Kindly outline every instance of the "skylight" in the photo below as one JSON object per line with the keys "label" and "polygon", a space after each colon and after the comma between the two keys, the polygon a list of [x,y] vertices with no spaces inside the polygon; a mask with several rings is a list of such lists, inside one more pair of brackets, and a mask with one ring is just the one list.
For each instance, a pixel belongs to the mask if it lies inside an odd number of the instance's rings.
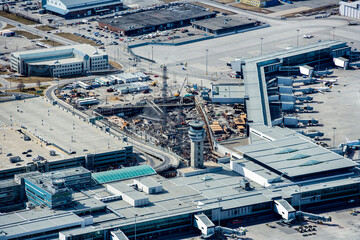
{"label": "skylight", "polygon": [[302,154],[298,154],[296,155],[295,155],[287,159],[288,160],[297,160],[307,158],[311,156],[309,155]]}
{"label": "skylight", "polygon": [[315,160],[311,160],[309,161],[308,161],[300,165],[301,166],[309,166],[316,165],[321,163],[323,162]]}
{"label": "skylight", "polygon": [[287,148],[284,149],[279,152],[275,153],[276,154],[283,154],[290,153],[298,151],[297,149]]}

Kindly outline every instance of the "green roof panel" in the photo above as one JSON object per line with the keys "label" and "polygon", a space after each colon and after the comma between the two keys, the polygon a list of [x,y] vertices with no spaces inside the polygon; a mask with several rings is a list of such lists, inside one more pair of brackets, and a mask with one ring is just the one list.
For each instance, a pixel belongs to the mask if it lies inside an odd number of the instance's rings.
{"label": "green roof panel", "polygon": [[156,174],[156,171],[150,166],[146,164],[138,166],[137,166],[120,169],[113,170],[95,173],[92,174],[92,178],[97,182],[101,184],[102,183],[106,183],[121,180],[129,179],[144,176]]}

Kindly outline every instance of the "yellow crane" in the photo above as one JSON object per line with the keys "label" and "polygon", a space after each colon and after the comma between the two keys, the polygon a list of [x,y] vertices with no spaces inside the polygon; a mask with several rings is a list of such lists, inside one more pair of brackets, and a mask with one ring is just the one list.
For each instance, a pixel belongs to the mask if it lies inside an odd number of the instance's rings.
{"label": "yellow crane", "polygon": [[174,94],[174,97],[179,97],[182,90],[184,86],[186,81],[187,81],[187,77],[186,76],[181,86],[176,94]]}

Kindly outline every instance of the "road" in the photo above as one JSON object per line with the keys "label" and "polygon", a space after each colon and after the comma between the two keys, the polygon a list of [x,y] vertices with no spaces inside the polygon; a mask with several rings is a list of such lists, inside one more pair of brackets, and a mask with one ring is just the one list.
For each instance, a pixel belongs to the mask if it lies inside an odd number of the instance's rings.
{"label": "road", "polygon": [[19,30],[24,30],[31,33],[42,37],[46,37],[53,40],[63,44],[68,45],[78,44],[79,43],[61,37],[51,33],[50,35],[49,33],[36,29],[35,27],[38,25],[28,25],[22,24],[13,20],[3,17],[0,16],[0,21],[2,21],[10,24],[14,26]]}
{"label": "road", "polygon": [[[160,147],[153,146],[122,131],[118,127],[110,125],[108,121],[102,120],[96,122],[96,126],[101,128],[105,127],[109,127],[110,131],[108,132],[113,135],[119,139],[127,138],[127,141],[133,145],[134,150],[145,154],[150,155],[150,158],[154,158],[160,160],[160,164],[156,161],[152,160],[148,163],[158,172],[162,172],[167,170],[172,167],[178,168],[179,162],[179,157],[172,154],[159,148]],[[45,96],[50,102],[56,101],[59,106],[73,113],[79,117],[87,121],[89,117],[88,115],[74,108],[70,105],[57,98],[55,94],[55,90],[60,84],[53,83],[45,92]],[[79,79],[69,79],[61,81],[61,85],[69,84]],[[89,80],[93,78],[92,76],[87,79],[81,79],[83,80]]]}

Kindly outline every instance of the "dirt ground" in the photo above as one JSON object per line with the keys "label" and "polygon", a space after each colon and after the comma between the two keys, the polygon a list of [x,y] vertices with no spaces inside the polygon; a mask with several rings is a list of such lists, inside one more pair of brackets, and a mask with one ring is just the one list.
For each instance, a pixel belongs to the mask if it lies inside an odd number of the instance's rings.
{"label": "dirt ground", "polygon": [[122,69],[122,65],[114,61],[109,61],[109,64],[113,67],[118,69]]}
{"label": "dirt ground", "polygon": [[60,43],[55,41],[49,40],[39,40],[42,42],[46,44],[54,47],[58,46],[62,46],[64,45]]}
{"label": "dirt ground", "polygon": [[43,25],[35,27],[36,29],[44,31],[49,31],[56,30],[56,28],[51,27],[47,25]]}
{"label": "dirt ground", "polygon": [[94,42],[94,41],[80,37],[70,33],[66,33],[62,32],[60,33],[54,33],[57,35],[68,39],[74,41],[85,44],[89,44],[93,46],[100,46]]}
{"label": "dirt ground", "polygon": [[224,4],[234,3],[236,1],[234,0],[220,0],[216,1],[216,2]]}
{"label": "dirt ground", "polygon": [[251,6],[246,4],[240,3],[235,4],[231,5],[231,6],[245,10],[249,10],[250,11],[262,13],[266,14],[273,13],[273,11],[267,9],[255,7],[256,6]]}
{"label": "dirt ground", "polygon": [[15,30],[17,31],[14,31],[16,34],[26,37],[26,38],[31,40],[33,39],[37,39],[41,38],[40,36],[36,35],[33,34],[25,31]]}
{"label": "dirt ground", "polygon": [[202,7],[209,9],[211,9],[213,11],[217,11],[223,13],[227,13],[225,14],[232,15],[236,13],[229,11],[223,9],[208,5],[203,3],[197,2],[193,2],[192,4]]}
{"label": "dirt ground", "polygon": [[24,88],[23,90],[17,89],[9,90],[6,92],[13,92],[22,93],[26,93],[40,96],[44,96],[44,91],[51,85],[44,85],[39,88],[40,87]]}
{"label": "dirt ground", "polygon": [[30,25],[37,24],[36,22],[32,21],[16,15],[14,14],[1,11],[0,12],[0,16],[5,17],[9,19],[13,20],[26,25]]}
{"label": "dirt ground", "polygon": [[9,29],[16,27],[10,24],[7,24],[4,28],[1,29],[4,29],[2,30]]}

